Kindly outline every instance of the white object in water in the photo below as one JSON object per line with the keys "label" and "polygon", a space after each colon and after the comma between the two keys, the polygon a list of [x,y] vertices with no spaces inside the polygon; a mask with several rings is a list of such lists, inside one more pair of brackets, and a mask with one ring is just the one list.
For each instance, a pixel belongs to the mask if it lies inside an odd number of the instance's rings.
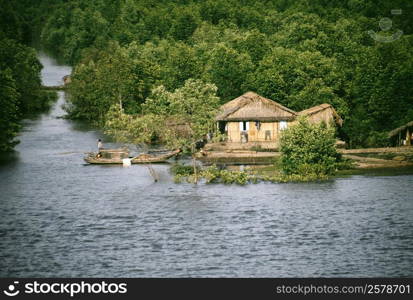
{"label": "white object in water", "polygon": [[123,159],[122,158],[123,166],[127,167],[130,166],[131,166],[131,159],[127,158]]}

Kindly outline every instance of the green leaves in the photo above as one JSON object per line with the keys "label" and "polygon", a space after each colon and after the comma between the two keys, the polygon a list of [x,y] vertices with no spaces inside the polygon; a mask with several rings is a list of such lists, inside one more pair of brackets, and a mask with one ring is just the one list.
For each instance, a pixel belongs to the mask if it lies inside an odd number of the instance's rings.
{"label": "green leaves", "polygon": [[296,174],[304,176],[321,175],[330,175],[335,173],[336,169],[336,165],[340,160],[340,156],[337,152],[335,146],[335,129],[324,124],[310,124],[307,119],[302,117],[298,119],[298,123],[290,127],[282,132],[280,150],[282,154],[282,167],[284,172],[288,175]]}
{"label": "green leaves", "polygon": [[[412,23],[405,13],[412,10],[411,1],[398,1],[398,6],[404,13],[399,16],[391,16],[392,2],[367,0],[335,1],[316,0],[272,1],[211,0],[205,1],[158,1],[150,0],[94,1],[72,0],[55,4],[53,11],[44,10],[46,21],[42,31],[42,40],[47,47],[78,66],[75,71],[75,86],[80,87],[73,94],[73,115],[92,120],[101,120],[112,104],[119,102],[120,96],[126,113],[138,113],[153,88],[163,85],[168,92],[181,88],[189,78],[198,79],[217,85],[217,95],[225,102],[252,90],[298,111],[322,103],[331,103],[345,121],[341,136],[354,147],[373,145],[376,141],[382,144],[383,133],[411,120],[413,108],[412,87]],[[367,34],[369,30],[380,31],[379,20],[383,17],[391,17],[394,30],[403,30],[403,37],[391,43],[378,43]],[[18,19],[16,14],[2,13],[13,25]],[[10,32],[10,26],[3,22],[5,31]],[[95,69],[86,66],[91,59]],[[118,42],[119,48],[113,47]]]}
{"label": "green leaves", "polygon": [[142,54],[141,49],[137,49],[136,45],[132,44],[127,48],[120,47],[117,43],[111,43],[106,51],[101,51],[92,54],[75,68],[72,78],[72,82],[70,88],[71,96],[69,100],[71,105],[68,113],[75,118],[80,118],[89,120],[93,122],[102,123],[106,114],[111,106],[116,103],[121,103],[126,113],[137,113],[141,111],[141,104],[149,94],[152,86],[159,76],[159,70],[158,66],[152,63]]}
{"label": "green leaves", "polygon": [[22,116],[32,113],[40,111],[47,108],[52,97],[49,93],[41,89],[40,76],[41,65],[36,56],[34,49],[24,45],[13,39],[5,38],[4,39],[0,28],[0,106],[1,110],[0,119],[0,151],[10,151],[17,142],[15,138],[20,127],[19,122]]}
{"label": "green leaves", "polygon": [[19,96],[20,96],[16,88],[15,82],[12,76],[10,69],[4,70],[0,70],[0,106],[2,110],[0,117],[0,151],[10,151],[17,142],[14,139],[17,134],[19,127],[18,121],[19,119],[19,109],[18,111]]}
{"label": "green leaves", "polygon": [[245,53],[240,53],[234,49],[228,47],[223,44],[217,44],[211,51],[210,57],[207,63],[204,75],[205,80],[216,83],[218,90],[218,95],[226,101],[230,100],[242,94],[246,76],[252,72],[253,72],[253,64],[249,55]]}
{"label": "green leaves", "polygon": [[122,109],[118,104],[114,104],[106,115],[106,124],[105,122],[106,133],[114,137],[119,142],[138,144],[149,144],[155,141],[161,137],[163,133],[161,128],[165,118],[152,114],[141,115],[135,115],[125,114]]}
{"label": "green leaves", "polygon": [[336,107],[340,114],[346,114],[348,111],[346,104],[338,95],[338,91],[340,87],[340,73],[337,68],[337,63],[335,59],[328,58],[317,52],[302,52],[295,50],[277,47],[265,56],[254,73],[249,75],[249,87],[257,92],[277,101],[294,110],[299,111],[309,107],[323,103],[329,103]]}
{"label": "green leaves", "polygon": [[137,143],[150,143],[155,141],[164,144],[168,147],[185,149],[193,152],[195,143],[205,138],[208,132],[212,131],[214,124],[214,117],[220,102],[216,94],[217,89],[215,85],[205,83],[199,80],[188,79],[182,88],[177,89],[173,92],[169,92],[164,86],[160,86],[154,89],[151,95],[142,106],[143,115],[131,115],[125,114],[119,105],[113,105],[106,117],[106,123],[107,133],[113,135],[118,141]]}
{"label": "green leaves", "polygon": [[[199,173],[199,177],[204,179],[207,184],[219,183],[228,184],[233,184],[244,185],[250,182],[256,182],[257,180],[254,176],[242,171],[232,171],[218,168],[214,165],[203,169],[196,168],[198,173]],[[194,170],[192,166],[187,166],[179,164],[174,164],[170,170],[173,175],[174,173],[175,182],[179,183],[184,179],[190,183],[196,182],[197,180],[195,177]]]}

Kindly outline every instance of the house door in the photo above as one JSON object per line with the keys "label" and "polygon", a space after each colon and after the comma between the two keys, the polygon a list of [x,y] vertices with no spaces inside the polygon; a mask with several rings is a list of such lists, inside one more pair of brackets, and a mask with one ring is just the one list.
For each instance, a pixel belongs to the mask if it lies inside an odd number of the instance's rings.
{"label": "house door", "polygon": [[219,131],[221,134],[225,134],[227,130],[227,122],[221,121],[219,122],[218,123],[218,127]]}
{"label": "house door", "polygon": [[239,126],[241,143],[249,142],[248,141],[248,136],[249,126],[249,122],[247,121],[241,121],[243,122],[239,122]]}

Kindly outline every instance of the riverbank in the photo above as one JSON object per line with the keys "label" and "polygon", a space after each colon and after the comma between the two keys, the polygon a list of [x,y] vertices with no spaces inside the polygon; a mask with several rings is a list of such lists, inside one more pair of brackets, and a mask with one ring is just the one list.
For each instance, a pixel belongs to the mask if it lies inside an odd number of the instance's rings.
{"label": "riverbank", "polygon": [[[389,165],[383,166],[365,167],[361,168],[356,166],[357,167],[349,169],[343,170],[338,170],[336,174],[329,178],[339,178],[355,176],[388,176],[413,175],[413,164],[409,164],[397,165],[393,166]],[[228,170],[237,171],[241,170],[247,172],[251,174],[255,174],[261,177],[266,177],[273,176],[280,173],[280,169],[278,166],[270,165],[248,165],[244,166],[236,165],[225,166]]]}
{"label": "riverbank", "polygon": [[[390,147],[386,148],[352,149],[341,149],[337,150],[344,156],[342,157],[352,160],[356,169],[385,168],[393,168],[413,166],[413,147]],[[196,158],[206,165],[211,165],[215,164],[220,165],[271,165],[275,163],[280,156],[280,152],[261,152],[244,150],[240,151],[230,150],[232,151],[204,151],[197,154]]]}
{"label": "riverbank", "polygon": [[[407,175],[413,174],[413,163],[411,160],[413,156],[393,156],[396,154],[386,153],[387,157],[394,157],[394,159],[383,159],[368,157],[368,155],[381,155],[379,154],[364,154],[367,156],[349,155],[343,154],[344,160],[340,163],[336,165],[337,169],[334,175],[326,175],[309,173],[300,175],[299,174],[287,175],[283,172],[280,159],[280,155],[278,152],[275,156],[268,157],[270,163],[231,163],[234,159],[228,160],[224,156],[220,163],[216,163],[219,159],[205,163],[203,167],[199,167],[195,175],[192,165],[174,165],[170,172],[175,176],[175,182],[187,181],[192,183],[200,180],[206,183],[219,183],[230,184],[234,183],[244,185],[248,183],[269,182],[277,183],[300,182],[319,182],[336,178],[346,177],[354,175],[378,176]],[[239,158],[245,161],[242,155]],[[247,153],[242,154],[247,156]]]}
{"label": "riverbank", "polygon": [[388,159],[376,158],[367,156],[355,155],[342,155],[346,158],[353,160],[356,164],[356,168],[362,169],[383,168],[389,168],[406,167],[413,166],[413,162],[408,160],[403,156],[395,156],[396,159]]}
{"label": "riverbank", "polygon": [[207,165],[219,164],[240,165],[250,164],[251,165],[264,165],[271,164],[280,156],[280,152],[264,152],[250,151],[247,150],[243,151],[203,151],[196,154],[196,158],[204,164]]}

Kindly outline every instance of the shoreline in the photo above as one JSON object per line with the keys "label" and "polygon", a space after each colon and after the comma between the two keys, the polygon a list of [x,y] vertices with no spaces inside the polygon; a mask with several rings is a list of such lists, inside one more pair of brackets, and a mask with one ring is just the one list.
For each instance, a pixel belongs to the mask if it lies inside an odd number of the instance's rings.
{"label": "shoreline", "polygon": [[[413,167],[413,147],[389,147],[387,148],[348,149],[339,149],[338,151],[342,154],[344,158],[351,159],[355,164],[355,169],[371,169],[390,168]],[[261,152],[244,150],[240,151],[234,150],[229,151],[207,151],[196,155],[197,160],[201,161],[205,165],[221,164],[232,165],[272,165],[280,157],[281,153],[279,152]]]}
{"label": "shoreline", "polygon": [[368,169],[389,168],[409,167],[413,167],[413,162],[407,161],[402,161],[383,159],[367,157],[363,157],[355,155],[343,155],[343,157],[351,159],[355,162],[357,166],[356,169]]}

